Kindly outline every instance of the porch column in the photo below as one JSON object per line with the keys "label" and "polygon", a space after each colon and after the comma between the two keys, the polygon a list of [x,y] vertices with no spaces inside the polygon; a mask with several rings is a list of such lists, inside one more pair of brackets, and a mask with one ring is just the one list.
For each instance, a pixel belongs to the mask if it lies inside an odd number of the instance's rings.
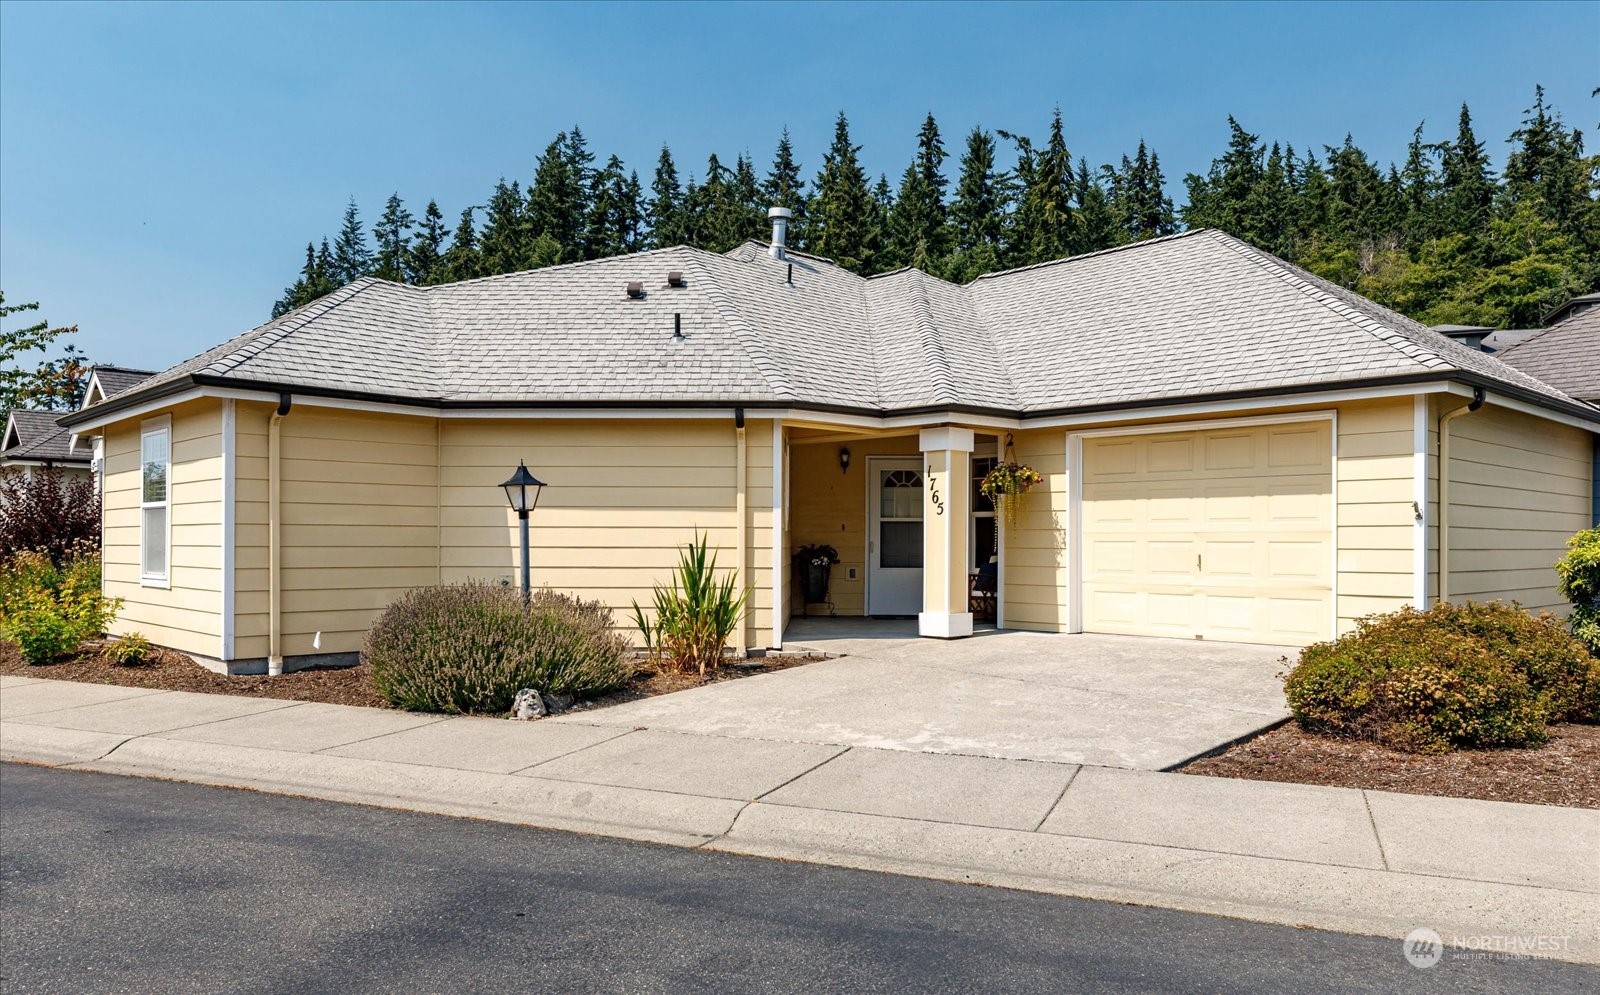
{"label": "porch column", "polygon": [[968,636],[973,632],[973,617],[969,610],[967,551],[968,547],[970,466],[975,434],[969,429],[948,426],[921,430],[920,442],[925,468],[923,551],[923,610],[918,617],[920,636],[951,639]]}

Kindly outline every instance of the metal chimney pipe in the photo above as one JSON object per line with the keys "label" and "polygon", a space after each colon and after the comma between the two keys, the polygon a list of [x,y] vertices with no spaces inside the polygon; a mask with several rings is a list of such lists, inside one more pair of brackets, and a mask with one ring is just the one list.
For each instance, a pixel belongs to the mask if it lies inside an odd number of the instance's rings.
{"label": "metal chimney pipe", "polygon": [[768,217],[772,224],[772,236],[768,255],[780,261],[784,261],[788,225],[793,216],[793,212],[787,208],[779,207],[771,207],[768,212]]}

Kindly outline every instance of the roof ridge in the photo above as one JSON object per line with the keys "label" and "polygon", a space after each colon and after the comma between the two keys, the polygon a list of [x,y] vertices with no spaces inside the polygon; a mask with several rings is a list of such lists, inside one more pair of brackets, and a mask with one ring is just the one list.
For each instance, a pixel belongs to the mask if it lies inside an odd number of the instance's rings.
{"label": "roof ridge", "polygon": [[936,402],[951,403],[957,395],[950,361],[945,349],[942,333],[934,319],[932,303],[928,295],[925,281],[927,275],[912,267],[913,278],[909,280],[912,312],[919,342],[923,345],[923,357],[934,390]]}
{"label": "roof ridge", "polygon": [[261,326],[258,334],[232,352],[205,366],[202,371],[209,375],[221,376],[237,369],[312,321],[330,312],[372,286],[385,282],[369,277],[362,277],[277,319],[281,324],[266,331],[273,323]]}
{"label": "roof ridge", "polygon": [[1458,368],[1436,352],[1413,340],[1401,330],[1386,325],[1363,313],[1326,289],[1317,286],[1305,277],[1315,274],[1295,272],[1297,268],[1235,237],[1214,229],[1201,229],[1196,233],[1208,235],[1211,240],[1250,261],[1282,282],[1333,311],[1351,323],[1422,366],[1432,369]]}
{"label": "roof ridge", "polygon": [[[1534,330],[1532,334],[1513,344],[1497,350],[1494,355],[1499,358],[1514,354],[1518,350],[1541,337],[1557,326],[1550,326],[1545,328]],[[1504,358],[1500,361],[1505,362]]]}
{"label": "roof ridge", "polygon": [[[839,265],[834,259],[790,247],[785,245],[784,250],[786,254],[821,262],[834,266],[852,275],[861,276]],[[770,247],[770,243],[754,238],[750,238],[724,253],[710,253],[732,259],[732,253],[747,246],[754,246],[763,253]],[[689,248],[693,246],[684,246]]]}
{"label": "roof ridge", "polygon": [[1061,265],[1087,259],[1109,255],[1182,239],[1210,232],[1214,229],[1192,229],[1169,235],[1127,243],[1103,249],[982,274],[962,286],[971,286],[981,281],[988,280],[1028,271]]}
{"label": "roof ridge", "polygon": [[423,286],[399,283],[394,284],[427,293],[492,281],[502,281],[512,278],[568,270],[605,263],[613,263],[619,260],[650,256],[684,250],[715,256],[719,254],[684,244],[670,246],[642,249],[633,252],[574,261],[548,266],[521,269],[506,273],[493,274],[446,283]]}
{"label": "roof ridge", "polygon": [[[706,272],[699,268],[707,261],[690,254],[687,261],[690,266],[699,270],[697,275],[704,280],[708,297],[729,327],[745,352],[772,391],[785,399],[794,399],[798,397],[796,389],[787,376],[773,359],[761,340],[745,322],[742,312],[727,297],[718,280],[707,278]],[[734,262],[738,261],[717,253],[705,253],[706,257]]]}

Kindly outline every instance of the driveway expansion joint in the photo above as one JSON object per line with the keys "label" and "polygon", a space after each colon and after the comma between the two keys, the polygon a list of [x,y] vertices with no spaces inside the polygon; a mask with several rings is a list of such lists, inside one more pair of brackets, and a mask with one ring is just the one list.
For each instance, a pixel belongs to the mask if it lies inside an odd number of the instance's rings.
{"label": "driveway expansion joint", "polygon": [[1375,844],[1384,870],[1390,870],[1390,866],[1381,835],[1378,829],[1375,816],[1372,810],[1369,796],[1367,790],[1361,788],[1360,792],[1365,810],[1371,827]]}
{"label": "driveway expansion joint", "polygon": [[1040,832],[1042,827],[1060,806],[1068,791],[1076,780],[1084,765],[1079,764],[1073,770],[1054,801],[1039,820],[1032,828],[1031,832]]}

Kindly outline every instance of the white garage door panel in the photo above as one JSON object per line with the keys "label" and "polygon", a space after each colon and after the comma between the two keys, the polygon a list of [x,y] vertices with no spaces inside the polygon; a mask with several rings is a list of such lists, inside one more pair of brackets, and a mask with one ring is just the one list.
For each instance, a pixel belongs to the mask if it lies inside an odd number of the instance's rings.
{"label": "white garage door panel", "polygon": [[1083,526],[1083,620],[1085,630],[1300,645],[1329,637],[1332,623],[1332,517],[1331,422],[1320,421],[1211,431],[1088,439],[1084,441]]}

